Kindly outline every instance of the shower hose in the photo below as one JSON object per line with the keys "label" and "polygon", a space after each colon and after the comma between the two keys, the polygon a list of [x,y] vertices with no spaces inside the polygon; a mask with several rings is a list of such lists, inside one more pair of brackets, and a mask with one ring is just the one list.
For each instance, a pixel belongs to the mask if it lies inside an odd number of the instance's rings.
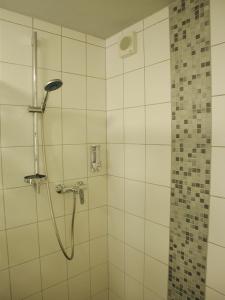
{"label": "shower hose", "polygon": [[48,177],[47,161],[46,154],[45,143],[44,122],[44,114],[41,114],[41,126],[42,146],[43,158],[44,170],[47,177],[47,181],[46,182],[48,199],[50,211],[52,222],[56,236],[57,240],[62,252],[66,259],[71,260],[73,259],[74,255],[74,225],[76,210],[76,194],[77,193],[73,192],[73,206],[71,223],[70,234],[70,238],[71,252],[72,253],[68,254],[62,241],[60,235],[58,227],[56,221],[53,205]]}

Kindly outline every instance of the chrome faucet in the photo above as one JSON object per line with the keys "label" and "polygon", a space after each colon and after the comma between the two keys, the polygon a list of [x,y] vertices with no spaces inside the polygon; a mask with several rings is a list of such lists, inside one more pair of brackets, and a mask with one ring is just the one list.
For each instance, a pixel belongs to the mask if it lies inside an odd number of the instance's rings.
{"label": "chrome faucet", "polygon": [[82,204],[84,204],[84,190],[87,188],[83,181],[80,181],[76,183],[72,186],[68,187],[64,186],[66,185],[60,184],[56,185],[56,192],[61,194],[62,193],[66,193],[71,192],[79,195],[81,205]]}

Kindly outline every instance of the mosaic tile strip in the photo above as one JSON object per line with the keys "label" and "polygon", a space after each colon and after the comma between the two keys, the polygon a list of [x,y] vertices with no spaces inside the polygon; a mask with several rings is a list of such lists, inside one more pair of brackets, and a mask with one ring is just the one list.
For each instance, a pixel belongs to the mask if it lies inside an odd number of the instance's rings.
{"label": "mosaic tile strip", "polygon": [[210,21],[209,0],[176,0],[170,7],[170,19],[172,98],[172,174],[171,205],[170,234],[169,278],[168,289],[168,299],[175,300],[181,299],[196,300],[201,300],[205,299],[206,264],[209,208],[210,182],[211,136],[211,83],[210,38]]}

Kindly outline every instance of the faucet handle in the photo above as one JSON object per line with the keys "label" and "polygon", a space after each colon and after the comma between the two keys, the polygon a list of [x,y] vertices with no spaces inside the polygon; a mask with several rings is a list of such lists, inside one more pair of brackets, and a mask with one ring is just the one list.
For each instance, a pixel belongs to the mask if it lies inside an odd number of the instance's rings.
{"label": "faucet handle", "polygon": [[62,193],[64,190],[64,185],[63,184],[60,184],[56,185],[56,192],[58,193]]}
{"label": "faucet handle", "polygon": [[87,185],[82,181],[78,181],[77,184],[78,188],[81,189],[86,189],[87,187]]}

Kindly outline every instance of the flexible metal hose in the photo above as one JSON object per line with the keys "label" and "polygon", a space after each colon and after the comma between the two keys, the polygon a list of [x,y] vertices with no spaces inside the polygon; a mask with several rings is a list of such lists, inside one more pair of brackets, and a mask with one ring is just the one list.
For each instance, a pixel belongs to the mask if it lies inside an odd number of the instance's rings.
{"label": "flexible metal hose", "polygon": [[47,162],[46,155],[45,144],[44,123],[44,116],[45,115],[41,114],[41,126],[42,146],[43,158],[44,170],[47,177],[46,186],[47,184],[47,192],[49,205],[52,222],[56,236],[57,240],[62,252],[66,259],[71,260],[73,259],[74,255],[74,225],[76,209],[76,194],[77,193],[73,192],[73,207],[71,224],[70,235],[71,251],[70,256],[67,252],[65,248],[61,239],[57,224],[56,223],[56,219],[53,206],[51,194],[50,190],[50,186],[48,178]]}

